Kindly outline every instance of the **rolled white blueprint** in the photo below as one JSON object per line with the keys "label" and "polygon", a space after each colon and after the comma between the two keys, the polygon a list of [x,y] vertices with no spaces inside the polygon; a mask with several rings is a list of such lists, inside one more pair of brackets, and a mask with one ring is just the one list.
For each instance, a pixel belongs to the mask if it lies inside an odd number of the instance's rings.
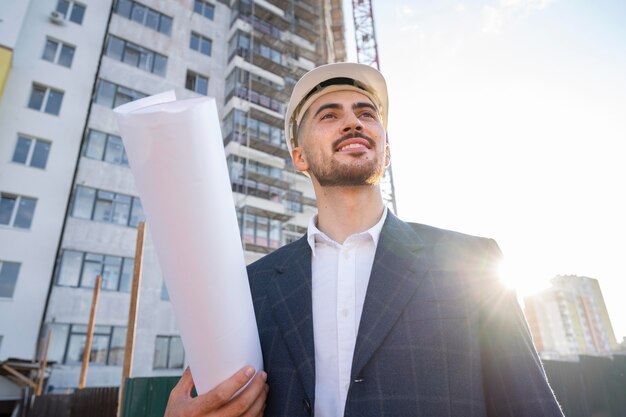
{"label": "rolled white blueprint", "polygon": [[252,365],[258,370],[262,369],[262,355],[230,184],[215,100],[207,97],[176,101],[174,92],[170,91],[135,101],[118,107],[114,110],[162,270],[198,394],[207,392],[245,365]]}

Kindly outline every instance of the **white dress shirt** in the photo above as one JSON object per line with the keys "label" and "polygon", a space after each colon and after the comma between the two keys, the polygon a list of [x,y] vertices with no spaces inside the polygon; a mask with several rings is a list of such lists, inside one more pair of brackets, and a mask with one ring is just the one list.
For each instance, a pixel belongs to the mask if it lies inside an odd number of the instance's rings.
{"label": "white dress shirt", "polygon": [[349,236],[342,245],[334,241],[316,227],[317,215],[310,220],[307,233],[308,242],[312,251],[312,307],[315,355],[315,395],[314,416],[319,417],[336,417],[343,416],[350,380],[352,362],[357,334],[364,302],[379,236],[387,215],[386,206],[378,223],[368,230]]}

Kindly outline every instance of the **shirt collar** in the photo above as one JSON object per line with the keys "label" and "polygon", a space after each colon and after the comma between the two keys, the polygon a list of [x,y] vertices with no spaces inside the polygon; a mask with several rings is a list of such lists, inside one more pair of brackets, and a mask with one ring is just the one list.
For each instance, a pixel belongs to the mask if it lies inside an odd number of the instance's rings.
{"label": "shirt collar", "polygon": [[[314,257],[316,254],[316,242],[322,240],[340,247],[341,245],[329,237],[323,232],[317,228],[316,223],[319,215],[315,214],[309,221],[307,232],[307,241],[312,251]],[[385,221],[387,216],[388,210],[386,206],[385,206],[381,217],[377,223],[368,230],[350,235],[353,236],[363,234],[369,234],[373,241],[375,247],[376,247]]]}

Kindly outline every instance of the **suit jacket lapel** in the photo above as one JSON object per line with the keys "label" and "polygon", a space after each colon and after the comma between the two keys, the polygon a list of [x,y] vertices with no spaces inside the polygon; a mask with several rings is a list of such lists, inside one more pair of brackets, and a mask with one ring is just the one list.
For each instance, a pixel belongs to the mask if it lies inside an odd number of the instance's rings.
{"label": "suit jacket lapel", "polygon": [[429,267],[425,260],[429,258],[423,254],[427,251],[420,238],[407,223],[403,222],[389,212],[380,236],[369,282],[356,341],[351,374],[353,380],[359,377],[360,372],[383,341],[386,336],[419,286]]}
{"label": "suit jacket lapel", "polygon": [[311,283],[312,279],[311,260],[311,251],[305,236],[292,245],[292,250],[285,255],[282,264],[278,265],[268,288],[268,296],[271,303],[273,315],[288,349],[305,390],[310,399],[314,399],[315,388],[315,376],[312,308],[312,296]]}

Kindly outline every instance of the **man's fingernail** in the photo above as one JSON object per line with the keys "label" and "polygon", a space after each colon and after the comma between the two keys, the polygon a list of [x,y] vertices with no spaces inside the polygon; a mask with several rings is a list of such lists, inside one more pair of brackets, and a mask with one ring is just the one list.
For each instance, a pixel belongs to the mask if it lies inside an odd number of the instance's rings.
{"label": "man's fingernail", "polygon": [[250,367],[249,367],[245,370],[245,374],[247,377],[251,377],[254,373],[254,368]]}
{"label": "man's fingernail", "polygon": [[267,379],[267,373],[263,371],[261,373],[261,377],[263,381],[266,381]]}

